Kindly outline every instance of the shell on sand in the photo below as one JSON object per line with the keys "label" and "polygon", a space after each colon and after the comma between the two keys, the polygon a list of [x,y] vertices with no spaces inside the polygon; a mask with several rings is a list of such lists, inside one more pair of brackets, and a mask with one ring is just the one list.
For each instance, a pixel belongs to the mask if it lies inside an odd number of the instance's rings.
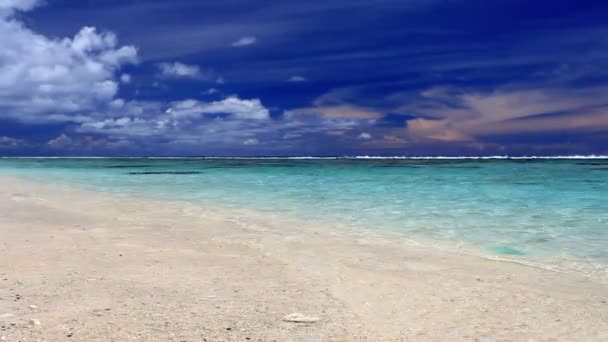
{"label": "shell on sand", "polygon": [[320,320],[318,317],[312,316],[308,316],[301,313],[292,313],[288,315],[284,317],[283,316],[283,321],[287,322],[300,323],[312,323],[316,322]]}

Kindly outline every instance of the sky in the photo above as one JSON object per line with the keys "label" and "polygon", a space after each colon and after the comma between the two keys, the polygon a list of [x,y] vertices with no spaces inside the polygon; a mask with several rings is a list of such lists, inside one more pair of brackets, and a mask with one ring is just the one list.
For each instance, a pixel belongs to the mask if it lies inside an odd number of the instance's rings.
{"label": "sky", "polygon": [[575,155],[608,154],[608,1],[451,0],[325,0],[321,1],[173,0],[0,0],[0,156],[334,156],[373,155],[380,156]]}

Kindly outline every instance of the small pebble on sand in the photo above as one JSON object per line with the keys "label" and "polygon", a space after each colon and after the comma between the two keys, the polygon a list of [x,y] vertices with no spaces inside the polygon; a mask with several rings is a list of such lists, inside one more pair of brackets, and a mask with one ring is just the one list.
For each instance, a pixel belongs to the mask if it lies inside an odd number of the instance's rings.
{"label": "small pebble on sand", "polygon": [[40,320],[36,319],[31,319],[29,322],[30,325],[33,326],[40,326],[41,324]]}
{"label": "small pebble on sand", "polygon": [[281,319],[286,322],[299,323],[312,323],[316,322],[320,320],[318,317],[312,316],[308,316],[301,313],[292,313],[282,318],[284,319]]}

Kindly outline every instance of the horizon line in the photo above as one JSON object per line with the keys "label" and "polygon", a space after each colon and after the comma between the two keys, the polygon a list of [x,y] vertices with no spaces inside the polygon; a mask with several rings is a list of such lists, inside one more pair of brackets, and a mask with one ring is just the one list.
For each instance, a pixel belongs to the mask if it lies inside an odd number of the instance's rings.
{"label": "horizon line", "polygon": [[0,159],[290,159],[294,160],[317,159],[335,160],[342,159],[356,159],[360,160],[371,159],[379,160],[383,159],[422,160],[444,159],[459,160],[488,160],[495,159],[499,160],[518,159],[599,159],[608,159],[608,155],[572,155],[550,156],[513,156],[505,155],[483,156],[372,156],[364,155],[362,156],[0,156]]}

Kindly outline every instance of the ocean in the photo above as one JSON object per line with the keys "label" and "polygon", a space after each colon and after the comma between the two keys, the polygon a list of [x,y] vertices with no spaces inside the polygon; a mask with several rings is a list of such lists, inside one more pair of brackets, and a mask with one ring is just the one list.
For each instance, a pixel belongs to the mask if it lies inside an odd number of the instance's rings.
{"label": "ocean", "polygon": [[289,218],[302,226],[320,229],[399,234],[424,245],[455,250],[491,258],[506,259],[552,269],[580,272],[595,277],[608,278],[608,159],[602,158],[480,158],[247,158],[2,158],[0,162],[0,175],[15,175],[37,181],[50,182],[100,191],[165,200],[185,201],[206,207],[227,210],[248,209],[267,216]]}

